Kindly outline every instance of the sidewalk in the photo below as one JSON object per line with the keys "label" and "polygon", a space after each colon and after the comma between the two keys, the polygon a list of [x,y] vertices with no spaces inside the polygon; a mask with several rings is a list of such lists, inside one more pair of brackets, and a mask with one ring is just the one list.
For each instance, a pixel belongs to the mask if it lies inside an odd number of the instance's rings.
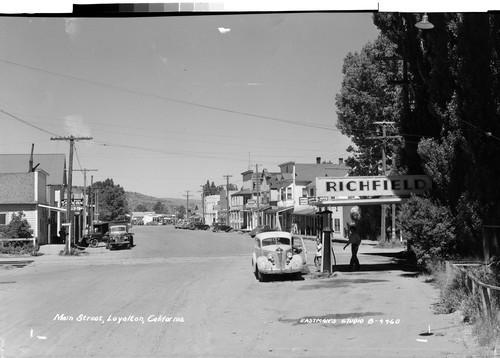
{"label": "sidewalk", "polygon": [[104,255],[107,251],[105,247],[92,248],[88,247],[83,250],[80,250],[80,255],[60,255],[60,252],[64,250],[65,245],[44,245],[40,246],[39,253],[42,254],[38,256],[26,255],[10,255],[0,254],[0,266],[8,266],[23,267],[29,264],[43,263],[80,264],[87,264],[102,261],[108,261],[112,258]]}
{"label": "sidewalk", "polygon": [[[300,237],[304,239],[305,240],[315,241],[317,237],[312,235],[306,235],[296,234],[291,235],[295,238],[299,238]],[[378,241],[368,240],[362,240],[361,245],[367,245],[374,246],[378,244]],[[345,244],[349,241],[346,239],[332,239],[332,242],[343,243]]]}

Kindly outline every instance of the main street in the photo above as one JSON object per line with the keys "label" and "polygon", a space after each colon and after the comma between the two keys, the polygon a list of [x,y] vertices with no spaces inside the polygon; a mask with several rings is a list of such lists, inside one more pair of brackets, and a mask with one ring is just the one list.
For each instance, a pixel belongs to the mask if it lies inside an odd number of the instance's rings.
{"label": "main street", "polygon": [[34,262],[23,268],[0,268],[0,357],[289,357],[463,357],[467,349],[462,337],[463,329],[456,315],[434,315],[430,306],[435,300],[436,290],[408,268],[394,263],[394,250],[383,250],[362,244],[359,257],[363,266],[361,272],[348,272],[344,270],[351,254],[339,244],[334,245],[339,272],[330,278],[317,275],[313,264],[314,242],[305,241],[309,252],[308,271],[301,280],[279,280],[260,283],[254,277],[251,265],[253,241],[248,234],[177,230],[170,226],[134,227],[136,246],[129,250],[88,249],[89,254],[76,257],[49,255],[33,258]]}

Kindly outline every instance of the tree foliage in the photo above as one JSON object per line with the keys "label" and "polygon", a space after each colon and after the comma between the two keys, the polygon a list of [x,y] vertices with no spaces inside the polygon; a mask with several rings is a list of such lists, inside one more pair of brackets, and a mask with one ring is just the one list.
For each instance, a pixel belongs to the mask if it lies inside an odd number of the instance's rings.
{"label": "tree foliage", "polygon": [[21,211],[20,212],[12,214],[10,222],[6,225],[0,227],[0,235],[6,238],[32,238],[33,232],[29,223],[25,218],[25,214]]}
{"label": "tree foliage", "polygon": [[109,178],[101,182],[96,182],[93,186],[93,190],[98,192],[99,220],[104,221],[119,221],[126,220],[130,211],[129,209],[125,191],[120,185],[115,185],[112,179]]}
{"label": "tree foliage", "polygon": [[[401,214],[407,220],[429,220],[426,224],[420,223],[420,227],[430,232],[434,221],[446,211],[452,225],[444,225],[455,235],[456,245],[448,246],[460,254],[471,253],[481,247],[481,225],[498,225],[500,221],[500,187],[497,183],[500,173],[500,52],[500,13],[433,13],[430,20],[434,25],[433,30],[419,30],[414,25],[420,17],[409,13],[376,13],[373,21],[380,30],[380,37],[390,42],[383,48],[399,58],[397,71],[389,72],[392,68],[385,69],[386,73],[395,74],[403,81],[395,85],[399,91],[384,91],[388,87],[384,81],[373,81],[378,77],[370,73],[370,68],[380,72],[374,57],[360,54],[346,56],[344,68],[344,80],[341,94],[337,98],[339,128],[353,140],[357,147],[346,163],[352,165],[356,174],[372,174],[377,153],[361,138],[357,138],[355,129],[370,130],[367,119],[371,112],[379,120],[381,112],[373,106],[376,97],[381,108],[388,108],[405,143],[395,150],[394,164],[398,172],[406,174],[427,174],[433,182],[430,202],[426,202],[427,210],[418,210],[409,206],[404,207],[413,215]],[[440,244],[429,235],[413,232],[419,240]],[[365,82],[379,88],[367,88]],[[367,137],[373,132],[365,132]]]}
{"label": "tree foliage", "polygon": [[[374,123],[382,121],[399,122],[400,104],[397,99],[400,88],[389,83],[398,77],[398,62],[393,60],[394,52],[394,45],[385,36],[379,36],[375,41],[364,46],[360,52],[349,53],[344,60],[343,71],[344,76],[340,93],[336,95],[337,116],[338,120],[337,125],[341,132],[349,137],[357,147],[348,147],[348,151],[354,155],[345,161],[352,169],[351,174],[358,175],[377,175],[381,173],[382,143],[368,137],[381,135],[381,127]],[[389,141],[387,148],[388,157],[391,157],[395,143]]]}
{"label": "tree foliage", "polygon": [[161,201],[157,201],[153,207],[153,211],[157,214],[161,214],[166,213],[166,209],[164,205]]}
{"label": "tree foliage", "polygon": [[424,266],[429,262],[436,259],[441,258],[449,259],[453,257],[456,252],[457,240],[454,234],[454,227],[451,213],[447,207],[436,203],[428,198],[420,198],[416,196],[412,196],[403,206],[400,215],[401,227],[410,247],[415,254],[417,259],[417,263]]}
{"label": "tree foliage", "polygon": [[144,203],[139,203],[141,204],[137,204],[134,210],[134,211],[139,212],[145,212],[149,211],[148,206]]}
{"label": "tree foliage", "polygon": [[176,208],[177,213],[176,217],[179,219],[183,219],[186,213],[186,208],[182,205]]}

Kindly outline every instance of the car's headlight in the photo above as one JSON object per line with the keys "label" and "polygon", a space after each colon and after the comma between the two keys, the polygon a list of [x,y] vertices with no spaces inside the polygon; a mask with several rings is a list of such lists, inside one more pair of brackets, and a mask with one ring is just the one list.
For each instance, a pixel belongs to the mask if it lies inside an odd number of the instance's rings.
{"label": "car's headlight", "polygon": [[272,254],[270,252],[267,256],[267,259],[272,262],[274,261],[274,258]]}
{"label": "car's headlight", "polygon": [[290,261],[291,260],[293,256],[291,252],[287,252],[287,257]]}

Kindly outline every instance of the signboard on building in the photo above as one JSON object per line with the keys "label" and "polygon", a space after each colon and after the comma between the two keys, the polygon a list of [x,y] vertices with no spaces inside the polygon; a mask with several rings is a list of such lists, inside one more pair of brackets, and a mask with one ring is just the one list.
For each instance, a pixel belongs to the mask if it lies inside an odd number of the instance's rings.
{"label": "signboard on building", "polygon": [[[83,199],[72,199],[71,202],[71,210],[74,211],[78,211],[83,209]],[[61,207],[66,208],[67,202],[66,198],[61,201]]]}
{"label": "signboard on building", "polygon": [[318,197],[330,197],[341,198],[357,196],[394,196],[401,197],[410,196],[410,194],[423,194],[432,187],[432,183],[429,177],[424,175],[405,175],[401,176],[358,177],[320,177],[316,178],[316,191]]}

